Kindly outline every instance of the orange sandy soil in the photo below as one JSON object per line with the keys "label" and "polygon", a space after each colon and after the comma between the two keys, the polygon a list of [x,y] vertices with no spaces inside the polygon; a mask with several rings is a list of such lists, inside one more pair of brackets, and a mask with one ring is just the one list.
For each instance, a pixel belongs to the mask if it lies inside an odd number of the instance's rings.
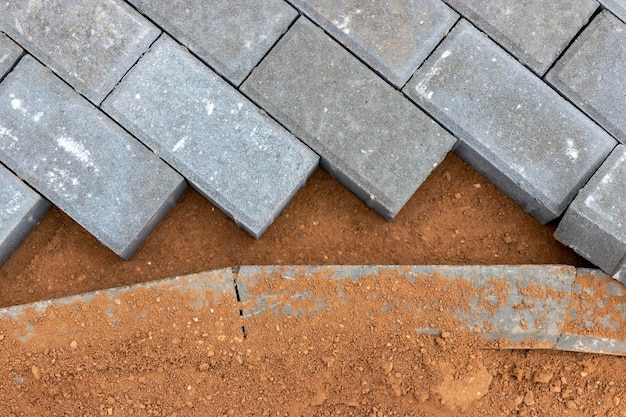
{"label": "orange sandy soil", "polygon": [[[193,317],[184,298],[161,300],[169,317],[151,322],[149,329],[130,324],[114,329],[102,322],[97,328],[77,333],[71,341],[51,329],[41,337],[25,343],[11,336],[7,322],[0,327],[0,415],[143,415],[166,416],[274,415],[431,416],[450,415],[485,416],[516,415],[626,416],[626,377],[622,358],[546,351],[519,351],[485,348],[476,335],[451,332],[439,338],[411,333],[411,318],[386,315],[365,320],[339,308],[314,316],[292,319],[265,314],[246,321],[247,338],[241,336],[242,321],[229,313],[240,306],[231,300],[223,300],[208,317]],[[560,264],[590,265],[553,239],[554,225],[540,225],[456,156],[450,155],[433,173],[391,223],[384,221],[322,170],[318,170],[261,239],[254,240],[194,191],[188,191],[130,261],[120,260],[64,214],[53,209],[0,270],[0,306],[7,306],[230,266],[252,264]],[[52,314],[70,327],[84,324],[75,311],[59,309]],[[373,281],[368,285],[383,299],[390,293],[404,288]],[[95,324],[100,319],[96,301],[81,313]],[[136,302],[139,307],[154,305],[155,295],[146,290]],[[355,288],[356,308],[377,308]],[[428,287],[412,295],[418,299],[431,296]],[[47,317],[29,317],[45,325]]]}

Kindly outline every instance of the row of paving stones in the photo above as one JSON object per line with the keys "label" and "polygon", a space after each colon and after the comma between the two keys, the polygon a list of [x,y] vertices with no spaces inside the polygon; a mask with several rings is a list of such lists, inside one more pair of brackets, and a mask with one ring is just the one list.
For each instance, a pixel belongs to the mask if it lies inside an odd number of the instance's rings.
{"label": "row of paving stones", "polygon": [[[406,318],[408,314],[420,327],[413,330],[421,334],[439,335],[444,331],[466,331],[506,348],[536,348],[598,353],[626,356],[624,287],[600,271],[562,266],[265,266],[246,266],[219,270],[30,304],[0,309],[5,341],[25,342],[51,331],[75,331],[47,311],[50,307],[69,306],[77,311],[84,311],[96,300],[102,310],[101,295],[106,294],[110,304],[107,318],[114,327],[126,324],[116,314],[137,318],[130,325],[150,325],[154,316],[171,312],[156,302],[139,306],[125,295],[137,295],[148,288],[155,297],[163,298],[169,291],[186,295],[189,307],[197,313],[214,309],[221,300],[240,301],[241,310],[232,302],[232,318],[243,315],[244,319],[260,315],[270,321],[272,315],[295,317],[305,315],[332,314],[336,305],[354,304],[354,314],[369,315],[386,314]],[[415,300],[403,299],[403,294],[376,294],[368,289],[361,293],[343,291],[345,281],[357,281],[371,276],[378,280],[406,280],[410,285],[431,290],[436,297],[417,306]],[[286,293],[264,290],[266,281],[274,281],[272,288],[294,287],[298,290]],[[388,300],[381,310],[372,311],[365,299]],[[454,318],[439,327],[431,315],[431,311]],[[99,327],[82,322],[80,332]],[[244,321],[245,333],[255,332],[255,328]]]}
{"label": "row of paving stones", "polygon": [[[0,161],[39,193],[66,212],[121,257],[129,258],[189,183],[255,237],[260,237],[319,163],[383,216],[391,220],[451,148],[543,223],[558,218],[619,142],[626,140],[626,37],[623,0],[602,2],[564,0],[505,6],[493,0],[408,0],[360,6],[358,2],[310,1],[306,0],[229,3],[85,0],[77,3],[60,2],[8,1],[0,5],[0,31],[0,50]],[[584,192],[602,194],[586,215],[574,204],[565,219],[578,215],[587,221],[563,222],[557,237],[618,278],[626,248],[622,193],[607,188],[610,181],[590,181]],[[0,245],[0,257],[6,257],[45,209],[45,204],[34,190],[21,202],[0,211],[12,226]],[[586,244],[597,249],[597,239],[619,240],[607,262],[582,248]],[[592,217],[603,216],[614,207],[606,228]],[[622,162],[613,163],[614,176],[624,178]],[[6,182],[17,181],[6,171]]]}

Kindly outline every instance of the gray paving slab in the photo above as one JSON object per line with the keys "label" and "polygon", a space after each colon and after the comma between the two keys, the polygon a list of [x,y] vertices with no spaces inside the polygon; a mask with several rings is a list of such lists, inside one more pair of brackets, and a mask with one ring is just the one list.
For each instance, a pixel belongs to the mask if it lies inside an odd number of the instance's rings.
{"label": "gray paving slab", "polygon": [[434,168],[445,156],[456,140],[430,118],[307,19],[301,17],[241,86],[244,92],[320,155],[322,166],[385,218],[392,219]]}
{"label": "gray paving slab", "polygon": [[138,10],[147,15],[171,35],[195,53],[221,75],[236,85],[240,84],[295,19],[299,14],[283,0],[236,0],[207,2],[203,0],[170,1],[152,0],[129,0]]}
{"label": "gray paving slab", "polygon": [[603,11],[596,17],[559,60],[546,76],[546,80],[561,92],[622,143],[626,143],[626,73],[626,24],[607,11]]}
{"label": "gray paving slab", "polygon": [[546,223],[558,217],[616,144],[612,137],[483,34],[463,19],[453,30],[402,90],[459,138],[455,151],[470,164],[541,222]]}
{"label": "gray paving slab", "polygon": [[557,239],[600,268],[607,273],[626,283],[626,275],[624,265],[624,258],[626,254],[626,197],[624,193],[626,187],[626,146],[619,144],[585,186],[580,191],[565,213],[555,233]]}
{"label": "gray paving slab", "polygon": [[17,174],[121,257],[129,258],[176,201],[186,187],[184,179],[140,143],[34,59],[26,55],[0,85],[0,161]]}
{"label": "gray paving slab", "polygon": [[102,108],[180,173],[202,194],[258,239],[318,166],[317,155],[172,39],[165,36],[158,40],[104,102]]}
{"label": "gray paving slab", "polygon": [[[308,267],[290,266],[257,266],[241,267],[236,274],[237,290],[243,306],[243,314],[245,318],[270,312],[278,315],[299,316],[330,308],[336,303],[349,303],[353,301],[338,285],[336,294],[319,294],[307,287],[292,296],[291,301],[287,301],[279,294],[258,291],[259,280],[311,280],[357,280],[367,275],[387,279],[400,277],[418,286],[427,285],[442,296],[434,304],[410,305],[409,311],[402,310],[401,314],[411,314],[419,316],[420,312],[436,310],[452,314],[459,323],[459,328],[473,330],[478,326],[482,338],[491,340],[506,339],[503,345],[519,347],[540,343],[544,347],[554,347],[561,333],[561,329],[570,300],[570,294],[576,274],[575,267],[559,266],[525,266],[312,266]],[[387,311],[391,312],[407,304],[400,293],[397,300],[390,299]],[[437,334],[446,329],[428,327],[415,330],[422,333]],[[444,294],[451,291],[457,295],[452,302],[446,303]],[[300,307],[302,299],[310,310],[312,301],[315,308],[309,312]],[[469,281],[473,289],[455,287],[455,282],[462,286]]]}
{"label": "gray paving slab", "polygon": [[98,105],[139,57],[159,35],[159,30],[122,0],[83,0],[79,1],[51,0],[17,0],[0,2],[0,30],[5,32],[78,91],[94,103]]}
{"label": "gray paving slab", "polygon": [[609,10],[623,21],[626,22],[626,0],[599,0],[603,7]]}
{"label": "gray paving slab", "polygon": [[401,88],[417,68],[428,56],[458,19],[458,14],[440,0],[395,0],[384,2],[366,2],[355,0],[338,2],[334,0],[293,0],[291,3],[348,48],[382,76],[397,87]]}
{"label": "gray paving slab", "polygon": [[511,1],[503,2],[499,0],[444,0],[470,21],[505,48],[509,52],[539,75],[543,75],[578,32],[588,21],[599,5],[595,0],[557,0],[547,1],[539,0]]}
{"label": "gray paving slab", "polygon": [[10,70],[21,56],[23,52],[22,48],[14,42],[2,32],[0,32],[0,79],[2,79],[6,73]]}
{"label": "gray paving slab", "polygon": [[[23,240],[40,221],[50,207],[50,203],[30,188],[10,171],[0,164],[0,266],[7,260]],[[7,133],[0,125],[0,136]]]}

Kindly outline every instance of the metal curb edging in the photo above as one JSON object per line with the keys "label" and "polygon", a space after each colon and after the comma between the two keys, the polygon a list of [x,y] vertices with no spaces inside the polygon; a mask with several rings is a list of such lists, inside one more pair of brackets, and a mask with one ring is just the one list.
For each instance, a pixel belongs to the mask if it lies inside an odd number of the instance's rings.
{"label": "metal curb edging", "polygon": [[[269,313],[294,316],[308,313],[295,308],[290,302],[271,303],[277,294],[254,292],[261,279],[308,280],[312,279],[357,280],[366,276],[374,276],[392,273],[396,277],[404,277],[413,285],[434,282],[435,277],[448,283],[469,282],[475,291],[460,293],[456,305],[435,301],[425,307],[434,307],[451,314],[459,325],[459,329],[439,329],[436,324],[421,328],[416,332],[437,335],[446,330],[472,330],[485,340],[506,340],[502,347],[521,349],[546,349],[626,356],[626,287],[601,271],[561,265],[524,265],[520,266],[246,266],[222,269],[67,297],[0,309],[0,320],[19,322],[27,310],[43,316],[49,306],[89,303],[105,293],[112,304],[119,304],[123,295],[141,288],[190,293],[191,307],[200,310],[214,306],[219,302],[219,295],[239,300],[242,310],[232,314],[242,314],[244,318]],[[290,297],[292,301],[310,300],[322,307],[328,307],[321,295],[306,289]],[[29,321],[24,320],[20,325],[21,340],[25,342],[38,329]],[[419,315],[425,305],[411,306],[411,313]],[[117,323],[112,308],[106,312],[113,325]],[[338,285],[337,299],[346,299]],[[204,297],[209,291],[214,297]],[[142,315],[138,312],[136,319],[140,320]],[[392,305],[387,312],[393,314]]]}

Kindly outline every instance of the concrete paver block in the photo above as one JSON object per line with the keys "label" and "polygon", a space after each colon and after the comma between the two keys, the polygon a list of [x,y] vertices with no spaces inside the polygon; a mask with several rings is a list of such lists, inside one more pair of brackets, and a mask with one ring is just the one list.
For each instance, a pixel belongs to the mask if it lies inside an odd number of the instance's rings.
{"label": "concrete paver block", "polygon": [[[0,163],[0,266],[5,262],[28,234],[40,221],[50,207],[49,202],[43,198],[24,183]],[[0,137],[4,129],[0,127]]]}
{"label": "concrete paver block", "polygon": [[122,0],[83,0],[77,1],[55,0],[18,0],[0,2],[0,30],[4,31],[72,86],[95,104],[99,104],[126,72],[157,37],[160,31]]}
{"label": "concrete paver block", "polygon": [[626,0],[599,0],[604,7],[609,10],[623,21],[626,22]]}
{"label": "concrete paver block", "polygon": [[102,108],[151,149],[189,180],[190,184],[258,239],[304,183],[318,164],[318,156],[212,71],[169,37],[165,36],[159,39],[103,103]]}
{"label": "concrete paver block", "polygon": [[621,142],[626,144],[626,25],[608,12],[602,11],[589,25],[546,76],[546,80],[554,86]]}
{"label": "concrete paver block", "polygon": [[166,31],[196,54],[216,71],[236,85],[240,84],[289,26],[297,16],[297,12],[282,0],[236,0],[207,2],[202,0],[181,1],[141,0],[128,0],[141,12],[149,16]]}
{"label": "concrete paver block", "polygon": [[184,179],[146,148],[30,56],[25,56],[0,85],[0,160],[39,192],[71,217],[121,257],[129,258],[176,201],[186,187]]}
{"label": "concrete paver block", "polygon": [[396,0],[384,2],[365,2],[354,0],[338,2],[334,0],[294,0],[293,4],[340,42],[346,46],[377,72],[396,86],[401,88],[417,68],[428,56],[458,19],[458,15],[440,0]]}
{"label": "concrete paver block", "polygon": [[242,88],[244,92],[320,155],[322,166],[385,218],[392,219],[439,162],[443,159],[456,140],[396,90],[385,82],[305,18],[300,18],[244,83]]}
{"label": "concrete paver block", "polygon": [[511,1],[504,2],[497,0],[444,0],[451,6],[491,37],[519,60],[541,76],[545,73],[559,55],[587,22],[599,5],[595,0],[559,0],[545,1],[541,0]]}
{"label": "concrete paver block", "polygon": [[600,268],[626,284],[626,269],[625,265],[626,247],[626,193],[626,146],[619,144],[585,186],[580,191],[566,212],[555,233],[557,239]]}
{"label": "concrete paver block", "polygon": [[455,151],[470,164],[541,222],[546,223],[558,217],[617,143],[613,138],[483,34],[465,21],[461,21],[445,39],[404,88],[407,94],[459,138]]}
{"label": "concrete paver block", "polygon": [[0,31],[0,79],[2,79],[6,73],[10,70],[22,54],[23,52],[22,48]]}

